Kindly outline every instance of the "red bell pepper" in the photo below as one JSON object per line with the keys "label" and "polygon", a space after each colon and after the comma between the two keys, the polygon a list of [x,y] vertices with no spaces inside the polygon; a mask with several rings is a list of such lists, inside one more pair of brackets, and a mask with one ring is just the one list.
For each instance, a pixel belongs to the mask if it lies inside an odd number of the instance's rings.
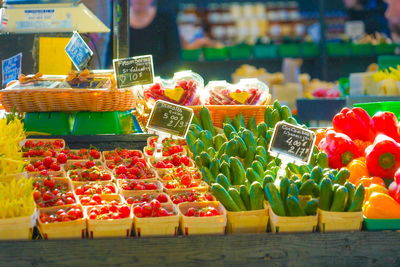
{"label": "red bell pepper", "polygon": [[333,130],[329,130],[326,135],[325,139],[322,139],[318,147],[322,150],[327,153],[329,162],[329,166],[332,168],[340,168],[347,165],[355,158],[359,157],[360,155],[359,151],[357,147],[353,141],[346,135],[341,133],[338,133]]}
{"label": "red bell pepper", "polygon": [[400,142],[400,136],[398,130],[398,125],[399,123],[397,118],[394,113],[390,112],[377,112],[372,118],[372,126],[376,133],[382,133],[392,138],[397,142]]}
{"label": "red bell pepper", "polygon": [[365,110],[361,108],[354,108],[351,110],[347,108],[343,108],[340,113],[335,115],[332,122],[334,130],[337,132],[343,133],[350,137],[352,140],[359,139],[366,141],[373,141],[375,137],[375,134],[371,125],[371,118]]}
{"label": "red bell pepper", "polygon": [[398,202],[400,203],[400,169],[398,169],[394,175],[394,181],[389,185],[388,190],[390,196]]}
{"label": "red bell pepper", "polygon": [[366,161],[368,170],[371,175],[380,177],[385,178],[389,178],[393,179],[395,172],[399,169],[400,165],[400,145],[396,141],[391,138],[387,136],[382,134],[378,134],[373,144],[366,148],[365,152],[366,154]]}

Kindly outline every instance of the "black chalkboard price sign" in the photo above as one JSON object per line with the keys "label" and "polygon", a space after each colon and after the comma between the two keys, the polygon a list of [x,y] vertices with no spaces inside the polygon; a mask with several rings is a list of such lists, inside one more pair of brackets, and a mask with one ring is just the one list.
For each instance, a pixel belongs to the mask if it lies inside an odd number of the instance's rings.
{"label": "black chalkboard price sign", "polygon": [[312,154],[313,148],[315,141],[315,133],[309,130],[284,122],[279,122],[275,127],[273,135],[270,144],[269,151],[272,155],[277,156],[282,158],[286,158],[286,160],[300,161],[308,164]]}
{"label": "black chalkboard price sign", "polygon": [[137,85],[142,85],[149,84],[153,83],[154,72],[153,67],[153,61],[151,55],[145,55],[147,56],[142,56],[120,59],[114,59],[113,62],[114,71],[118,88],[124,88]]}
{"label": "black chalkboard price sign", "polygon": [[147,124],[146,128],[152,131],[171,135],[182,138],[185,138],[192,120],[193,116],[193,110],[189,108],[170,103],[162,100],[156,101]]}

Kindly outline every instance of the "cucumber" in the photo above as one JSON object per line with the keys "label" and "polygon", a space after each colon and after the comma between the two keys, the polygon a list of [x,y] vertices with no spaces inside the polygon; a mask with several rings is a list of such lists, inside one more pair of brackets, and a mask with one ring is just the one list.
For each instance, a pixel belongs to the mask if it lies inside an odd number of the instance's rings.
{"label": "cucumber", "polygon": [[251,167],[258,175],[259,177],[263,177],[264,175],[264,170],[261,163],[259,161],[255,160],[252,164]]}
{"label": "cucumber", "polygon": [[239,133],[232,132],[230,135],[229,140],[235,139],[236,138],[240,136]]}
{"label": "cucumber", "polygon": [[333,193],[335,193],[337,189],[338,189],[340,185],[338,184],[333,184],[332,189]]}
{"label": "cucumber", "polygon": [[264,114],[264,121],[267,126],[267,128],[271,128],[271,119],[273,108],[269,106],[267,106],[265,111]]}
{"label": "cucumber", "polygon": [[261,184],[258,182],[253,182],[250,187],[250,204],[251,210],[258,210],[263,209],[263,205],[264,197],[263,190]]}
{"label": "cucumber", "polygon": [[226,154],[230,157],[234,157],[238,155],[238,147],[237,142],[233,139],[231,139],[228,143],[226,147]]}
{"label": "cucumber", "polygon": [[301,180],[297,180],[293,182],[295,183],[297,188],[300,188],[302,185],[303,184]]}
{"label": "cucumber", "polygon": [[280,121],[281,121],[281,119],[279,109],[275,109],[272,111],[271,118],[270,127],[273,128],[274,128],[276,124]]}
{"label": "cucumber", "polygon": [[302,175],[306,173],[311,173],[311,169],[306,165],[303,165],[299,166],[300,175],[301,173]]}
{"label": "cucumber", "polygon": [[256,120],[254,116],[253,116],[249,118],[247,122],[247,126],[246,128],[252,132],[254,136],[257,136],[258,134],[257,129],[257,125]]}
{"label": "cucumber", "polygon": [[247,168],[246,172],[246,176],[247,180],[251,183],[256,181],[261,182],[261,178],[260,177],[255,170],[251,168]]}
{"label": "cucumber", "polygon": [[362,210],[362,206],[364,201],[365,193],[364,185],[362,184],[360,184],[357,188],[355,193],[353,202],[348,210],[350,212],[358,212]]}
{"label": "cucumber", "polygon": [[233,185],[240,185],[244,184],[245,180],[245,171],[242,164],[239,159],[236,158],[231,156],[230,161],[231,159],[230,170],[232,182]]}
{"label": "cucumber", "polygon": [[316,166],[312,169],[311,174],[311,179],[318,185],[319,185],[323,177],[323,175],[321,167],[317,166]]}
{"label": "cucumber", "polygon": [[203,167],[202,169],[201,167],[202,174],[206,183],[210,185],[211,184],[215,182],[216,180],[209,169],[207,167]]}
{"label": "cucumber", "polygon": [[230,164],[230,160],[228,155],[226,154],[224,154],[219,158],[222,165],[223,162],[226,162],[229,166]]}
{"label": "cucumber", "polygon": [[269,183],[274,183],[274,178],[270,175],[265,175],[263,181],[263,188],[265,188],[266,184]]}
{"label": "cucumber", "polygon": [[228,191],[229,194],[241,211],[245,211],[247,210],[245,204],[243,202],[237,189],[233,187],[230,187]]}
{"label": "cucumber", "polygon": [[319,165],[322,169],[329,168],[329,164],[328,155],[324,152],[320,152],[317,157],[317,161],[318,167]]}
{"label": "cucumber", "polygon": [[213,147],[213,137],[210,132],[211,131],[206,130],[202,130],[200,133],[199,138],[203,143],[205,147],[205,148],[212,147]]}
{"label": "cucumber", "polygon": [[256,142],[252,133],[252,132],[246,129],[245,129],[242,134],[242,138],[246,145],[246,147],[254,147],[255,149],[256,145]]}
{"label": "cucumber", "polygon": [[265,195],[266,195],[272,210],[273,210],[274,213],[279,216],[286,216],[284,206],[280,197],[280,195],[277,189],[273,183],[267,183],[265,187],[264,188]]}
{"label": "cucumber", "polygon": [[342,168],[337,174],[334,179],[334,183],[337,184],[344,185],[346,181],[350,176],[350,171],[346,168]]}
{"label": "cucumber", "polygon": [[341,185],[340,185],[336,191],[334,193],[333,201],[331,206],[330,211],[337,212],[344,212],[347,201],[348,196],[348,192],[347,188]]}
{"label": "cucumber", "polygon": [[268,127],[266,123],[264,122],[262,122],[258,124],[257,129],[257,136],[258,138],[261,137],[265,138],[267,131]]}
{"label": "cucumber", "polygon": [[220,172],[220,163],[218,159],[215,158],[211,160],[210,166],[209,168],[213,176],[213,177],[217,177]]}
{"label": "cucumber", "polygon": [[302,208],[301,207],[298,199],[293,196],[288,196],[286,199],[286,203],[288,211],[288,216],[295,217],[302,216],[306,216],[306,214]]}
{"label": "cucumber", "polygon": [[292,163],[288,163],[287,166],[290,171],[295,174],[300,174],[300,170],[299,168],[296,164]]}
{"label": "cucumber", "polygon": [[312,197],[317,198],[318,198],[320,194],[319,187],[314,181],[314,186],[312,192]]}
{"label": "cucumber", "polygon": [[207,152],[203,151],[204,152],[201,152],[199,156],[200,156],[201,166],[204,167],[210,168],[211,160],[211,159]]}
{"label": "cucumber", "polygon": [[197,139],[195,143],[194,144],[194,148],[193,153],[195,157],[201,155],[199,154],[205,150],[204,145],[202,141],[198,139]]}
{"label": "cucumber", "polygon": [[226,137],[227,138],[229,139],[231,135],[232,131],[233,133],[237,133],[236,129],[230,124],[224,124],[223,126],[223,130]]}
{"label": "cucumber", "polygon": [[297,199],[299,195],[298,191],[299,192],[297,187],[295,183],[291,183],[289,189],[288,194],[289,194],[296,197]]}
{"label": "cucumber", "polygon": [[248,147],[244,160],[244,164],[245,168],[247,168],[251,167],[251,165],[255,158],[255,151],[254,147]]}
{"label": "cucumber", "polygon": [[242,113],[240,113],[236,115],[235,118],[237,118],[241,125],[241,127],[244,127],[245,129],[245,119]]}
{"label": "cucumber", "polygon": [[264,171],[267,170],[268,163],[267,162],[263,157],[259,155],[255,155],[254,160],[255,160],[261,163],[262,167]]}
{"label": "cucumber", "polygon": [[191,123],[196,125],[200,127],[202,126],[202,125],[199,119],[196,114],[193,114],[193,117]]}
{"label": "cucumber", "polygon": [[[285,201],[288,195],[290,184],[290,182],[288,178],[287,177],[280,179],[280,196],[283,203],[285,203]],[[285,207],[285,211],[287,214],[287,207]]]}
{"label": "cucumber", "polygon": [[290,110],[288,106],[284,105],[282,105],[280,109],[280,116],[282,120],[287,121],[288,121],[289,118],[292,117],[291,111]]}
{"label": "cucumber", "polygon": [[299,176],[295,174],[293,174],[290,178],[290,180],[294,182],[298,180],[300,180]]}
{"label": "cucumber", "polygon": [[226,154],[225,151],[226,153],[226,149],[228,142],[224,142],[216,154],[216,157],[219,158],[224,154]]}
{"label": "cucumber", "polygon": [[247,147],[245,143],[241,137],[237,136],[235,139],[235,140],[237,143],[237,153],[240,158],[245,158],[247,149]]}
{"label": "cucumber", "polygon": [[268,143],[266,139],[263,137],[258,137],[256,141],[256,146],[267,147],[268,147]]}
{"label": "cucumber", "polygon": [[232,119],[227,115],[225,115],[223,119],[223,124],[232,124]]}
{"label": "cucumber", "polygon": [[304,183],[309,180],[311,180],[311,175],[308,173],[304,173],[302,176],[301,181]]}
{"label": "cucumber", "polygon": [[197,137],[195,138],[199,137],[200,133],[203,129],[199,126],[195,124],[191,124],[189,128],[195,135]]}
{"label": "cucumber", "polygon": [[275,158],[274,160],[276,164],[276,166],[280,166],[282,163],[281,159],[279,158]]}
{"label": "cucumber", "polygon": [[255,154],[260,156],[264,158],[265,159],[266,159],[268,155],[266,150],[265,148],[261,146],[257,146],[255,150]]}
{"label": "cucumber", "polygon": [[319,187],[320,191],[320,196],[319,207],[321,210],[328,211],[330,210],[331,205],[333,197],[333,193],[332,184],[331,180],[327,178],[323,178],[321,182]]}
{"label": "cucumber", "polygon": [[241,127],[244,127],[244,125],[242,125],[240,121],[237,117],[236,115],[232,121],[232,126],[234,127],[237,132],[239,132]]}
{"label": "cucumber", "polygon": [[242,200],[247,210],[251,210],[250,197],[249,191],[245,185],[241,185],[239,189],[239,193]]}
{"label": "cucumber", "polygon": [[189,130],[186,137],[186,140],[190,151],[193,152],[194,148],[194,143],[195,143],[197,139],[193,131]]}
{"label": "cucumber", "polygon": [[289,117],[287,121],[289,123],[293,125],[298,125],[298,123],[296,119],[292,117]]}
{"label": "cucumber", "polygon": [[226,162],[222,162],[220,165],[220,169],[219,167],[221,174],[222,174],[227,178],[230,183],[231,183],[231,182],[230,165]]}
{"label": "cucumber", "polygon": [[316,184],[312,179],[305,181],[299,189],[299,195],[313,195],[313,191],[315,186],[316,188]]}
{"label": "cucumber", "polygon": [[215,151],[214,147],[210,147],[205,151],[209,154],[210,158],[215,158],[216,151]]}
{"label": "cucumber", "polygon": [[215,150],[218,151],[226,140],[225,136],[221,134],[219,134],[213,137],[213,145]]}
{"label": "cucumber", "polygon": [[319,204],[319,203],[318,199],[314,198],[310,200],[309,200],[304,208],[304,213],[305,211],[306,215],[316,215]]}
{"label": "cucumber", "polygon": [[209,132],[213,135],[211,136],[215,136],[215,131],[211,118],[210,114],[208,109],[203,106],[200,110],[200,119],[202,126],[203,129],[206,130],[211,131]]}
{"label": "cucumber", "polygon": [[280,110],[281,109],[281,105],[279,101],[277,100],[275,100],[273,104],[274,111],[275,110]]}
{"label": "cucumber", "polygon": [[219,184],[227,190],[229,190],[230,186],[231,186],[229,181],[225,175],[223,174],[218,174],[216,181]]}
{"label": "cucumber", "polygon": [[268,144],[269,143],[270,143],[273,133],[273,129],[271,129],[267,131],[267,134],[265,138],[266,138]]}
{"label": "cucumber", "polygon": [[215,182],[212,186],[212,193],[217,200],[220,201],[223,206],[229,211],[240,211],[240,209],[229,194],[227,190],[226,190],[220,185],[216,183]]}
{"label": "cucumber", "polygon": [[355,194],[355,190],[356,190],[355,186],[351,183],[347,181],[344,186],[347,188],[348,192],[348,199],[346,204],[345,211],[348,211],[350,208],[354,200]]}

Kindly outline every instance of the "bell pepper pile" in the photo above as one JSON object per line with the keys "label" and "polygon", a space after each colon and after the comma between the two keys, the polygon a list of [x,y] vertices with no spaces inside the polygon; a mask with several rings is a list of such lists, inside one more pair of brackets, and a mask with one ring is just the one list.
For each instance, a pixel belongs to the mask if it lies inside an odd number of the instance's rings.
{"label": "bell pepper pile", "polygon": [[[389,219],[400,218],[400,132],[399,121],[393,112],[378,112],[371,118],[367,112],[361,108],[354,108],[352,109],[344,108],[341,112],[335,115],[332,122],[332,128],[325,131],[320,131],[317,133],[318,139],[316,143],[319,149],[327,153],[330,167],[336,169],[346,167],[350,172],[349,182],[357,186],[363,184],[366,189],[366,195],[363,210],[365,217],[372,219]],[[389,182],[390,186],[386,189],[385,180]]]}

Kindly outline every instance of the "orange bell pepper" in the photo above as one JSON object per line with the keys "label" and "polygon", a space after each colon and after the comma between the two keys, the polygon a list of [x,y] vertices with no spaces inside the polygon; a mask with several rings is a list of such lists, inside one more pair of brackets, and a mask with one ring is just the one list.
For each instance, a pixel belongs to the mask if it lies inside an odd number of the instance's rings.
{"label": "orange bell pepper", "polygon": [[373,193],[370,198],[368,202],[364,205],[364,214],[367,218],[372,219],[400,219],[400,204],[398,203],[392,198],[389,195],[381,193]]}
{"label": "orange bell pepper", "polygon": [[324,128],[322,128],[315,131],[316,136],[315,145],[316,146],[318,147],[319,144],[322,139],[325,138],[326,134],[326,133],[328,129]]}
{"label": "orange bell pepper", "polygon": [[379,193],[388,194],[388,188],[387,190],[384,186],[376,184],[371,184],[369,188],[365,188],[365,196],[364,200],[365,202],[368,201],[369,197],[374,193]]}
{"label": "orange bell pepper", "polygon": [[362,177],[368,177],[370,176],[368,171],[367,166],[365,162],[365,158],[356,158],[358,159],[353,159],[347,166],[347,167],[350,172],[350,174],[349,181],[354,184],[357,184]]}
{"label": "orange bell pepper", "polygon": [[375,177],[364,177],[359,180],[355,185],[358,186],[361,184],[363,184],[365,188],[369,188],[371,185],[375,184],[380,185],[384,187],[386,186],[384,180],[382,178],[374,176]]}

